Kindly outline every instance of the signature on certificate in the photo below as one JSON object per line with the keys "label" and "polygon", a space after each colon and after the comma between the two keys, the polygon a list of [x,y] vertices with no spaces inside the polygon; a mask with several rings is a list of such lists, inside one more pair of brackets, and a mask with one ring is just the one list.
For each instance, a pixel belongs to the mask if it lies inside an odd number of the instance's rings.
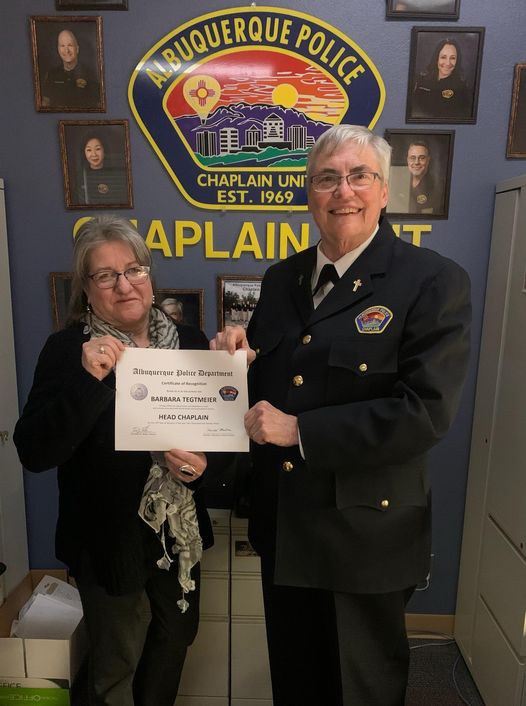
{"label": "signature on certificate", "polygon": [[133,426],[131,429],[131,435],[136,436],[155,435],[155,432],[151,431],[150,432],[149,425],[144,425],[146,426]]}

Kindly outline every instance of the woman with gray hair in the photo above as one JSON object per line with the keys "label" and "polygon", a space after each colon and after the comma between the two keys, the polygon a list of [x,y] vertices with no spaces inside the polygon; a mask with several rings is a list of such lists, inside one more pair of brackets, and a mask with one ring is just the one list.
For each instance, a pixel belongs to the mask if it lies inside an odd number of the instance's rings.
{"label": "woman with gray hair", "polygon": [[378,162],[380,174],[379,175],[383,182],[388,183],[392,148],[384,138],[371,132],[368,128],[358,125],[338,124],[323,133],[314,144],[308,155],[306,169],[308,183],[316,169],[320,156],[331,156],[337,153],[350,143],[355,144],[358,148],[365,149],[370,147]]}
{"label": "woman with gray hair", "polygon": [[434,252],[408,244],[398,238],[382,212],[388,201],[389,145],[362,126],[340,125],[329,128],[316,142],[309,157],[307,187],[309,210],[319,231],[319,243],[271,266],[263,277],[258,303],[247,329],[226,326],[210,344],[215,350],[247,350],[250,408],[243,419],[251,444],[252,467],[246,492],[249,499],[248,540],[261,558],[261,578],[274,706],[403,706],[410,661],[404,619],[405,607],[417,584],[429,574],[431,504],[425,453],[445,434],[458,406],[462,381],[469,361],[470,318],[469,277],[459,266]]}
{"label": "woman with gray hair", "polygon": [[[90,644],[90,694],[92,706],[173,706],[187,649],[196,635],[199,615],[199,560],[202,550],[213,542],[210,520],[200,497],[200,480],[208,464],[205,454],[174,449],[161,453],[115,451],[114,434],[115,400],[115,364],[126,347],[208,349],[208,341],[200,330],[177,324],[154,305],[150,254],[141,236],[128,221],[110,215],[91,219],[80,229],[75,242],[70,320],[66,328],[50,336],[40,355],[30,396],[15,430],[15,442],[22,462],[28,470],[38,472],[58,466],[59,510],[56,538],[56,554],[75,578],[81,595]],[[146,593],[152,615],[144,644],[142,608]]]}

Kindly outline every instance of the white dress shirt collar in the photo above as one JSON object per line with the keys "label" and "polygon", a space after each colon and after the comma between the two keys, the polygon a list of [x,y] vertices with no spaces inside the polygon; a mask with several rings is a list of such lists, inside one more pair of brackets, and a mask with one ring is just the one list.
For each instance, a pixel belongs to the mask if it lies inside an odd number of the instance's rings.
{"label": "white dress shirt collar", "polygon": [[[311,279],[311,292],[315,287],[322,269],[325,264],[333,264],[340,278],[342,277],[349,268],[370,244],[378,231],[379,227],[378,224],[371,236],[359,246],[344,255],[333,263],[321,250],[321,240],[318,244],[317,249],[317,261]],[[314,307],[315,309],[333,287],[333,283],[329,281],[321,288],[313,298]]]}

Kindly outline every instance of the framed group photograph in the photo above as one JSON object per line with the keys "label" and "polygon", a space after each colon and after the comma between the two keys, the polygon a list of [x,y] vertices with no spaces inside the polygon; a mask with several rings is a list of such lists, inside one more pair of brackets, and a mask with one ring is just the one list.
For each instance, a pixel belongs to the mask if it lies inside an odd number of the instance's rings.
{"label": "framed group photograph", "polygon": [[416,19],[432,19],[457,20],[459,17],[459,12],[460,0],[387,0],[387,8],[386,17],[389,19],[405,19],[409,20]]}
{"label": "framed group photograph", "polygon": [[55,0],[55,6],[57,10],[128,10],[128,0]]}
{"label": "framed group photograph", "polygon": [[460,28],[456,27],[412,27],[406,118],[407,123],[476,123],[484,37],[485,31],[483,27]]}
{"label": "framed group photograph", "polygon": [[247,328],[254,310],[259,299],[262,276],[252,275],[218,275],[217,280],[218,331],[223,330],[225,326],[240,326]]}
{"label": "framed group photograph", "polygon": [[104,80],[102,33],[102,18],[93,16],[32,16],[30,20],[34,81],[35,105],[38,112],[105,112],[106,107]]}
{"label": "framed group photograph", "polygon": [[444,219],[448,217],[454,142],[455,131],[438,130],[432,131],[402,129],[404,130],[386,130],[385,137],[393,149],[389,179],[389,198],[386,208],[386,214],[404,218],[409,216],[413,219]]}
{"label": "framed group photograph", "polygon": [[59,129],[61,156],[63,172],[66,209],[100,209],[133,208],[133,203],[128,120],[112,120],[110,121],[59,121]]}
{"label": "framed group photograph", "polygon": [[63,328],[67,322],[69,303],[71,295],[72,273],[68,272],[50,272],[50,281],[51,303],[54,330],[57,331]]}
{"label": "framed group photograph", "polygon": [[515,158],[526,159],[526,64],[515,64],[509,127],[506,156],[508,158]]}
{"label": "framed group photograph", "polygon": [[204,327],[204,289],[164,289],[156,289],[155,293],[156,303],[162,311],[173,319],[176,324],[185,324],[193,326],[202,330]]}

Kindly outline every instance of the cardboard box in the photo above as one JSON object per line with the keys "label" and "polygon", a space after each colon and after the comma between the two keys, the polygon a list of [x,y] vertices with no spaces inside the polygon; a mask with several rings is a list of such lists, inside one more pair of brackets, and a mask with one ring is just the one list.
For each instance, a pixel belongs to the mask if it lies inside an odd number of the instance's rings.
{"label": "cardboard box", "polygon": [[13,706],[13,703],[29,703],[42,702],[49,706],[70,706],[69,682],[60,680],[32,679],[24,678],[20,679],[0,678],[0,706]]}
{"label": "cardboard box", "polygon": [[[64,680],[71,684],[78,671],[86,650],[86,640],[83,620],[69,639],[40,639],[9,637],[12,620],[17,618],[18,613],[45,574],[67,581],[67,573],[63,570],[32,570],[9,596],[0,608],[0,677],[3,683],[15,682],[22,684],[23,679]],[[0,688],[0,695],[7,689],[15,688],[20,689],[25,687],[5,687]],[[0,706],[5,702],[0,698]],[[10,704],[14,700],[11,696]]]}

